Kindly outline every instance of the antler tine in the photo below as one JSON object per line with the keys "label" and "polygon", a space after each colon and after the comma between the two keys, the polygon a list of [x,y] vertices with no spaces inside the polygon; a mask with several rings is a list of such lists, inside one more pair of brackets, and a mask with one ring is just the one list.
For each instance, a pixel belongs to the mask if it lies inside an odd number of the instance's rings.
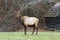
{"label": "antler tine", "polygon": [[21,12],[26,8],[29,6],[24,7],[24,4],[19,6],[21,7],[18,9],[20,9],[19,12]]}
{"label": "antler tine", "polygon": [[20,13],[23,9],[23,6],[21,4],[19,10],[20,8]]}

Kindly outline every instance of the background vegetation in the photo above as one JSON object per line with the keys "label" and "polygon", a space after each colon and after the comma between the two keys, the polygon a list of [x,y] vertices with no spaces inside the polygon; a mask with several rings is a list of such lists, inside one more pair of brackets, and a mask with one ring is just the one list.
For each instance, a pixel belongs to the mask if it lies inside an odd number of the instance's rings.
{"label": "background vegetation", "polygon": [[21,14],[22,14],[23,17],[25,15],[30,16],[34,16],[38,18],[39,18],[40,22],[39,23],[40,26],[38,27],[41,27],[45,25],[44,21],[44,17],[43,16],[55,3],[59,1],[59,0],[58,1],[54,0],[53,1],[47,0],[43,1],[45,0],[0,0],[0,31],[4,32],[5,30],[5,32],[16,31],[23,28],[22,26],[23,26],[20,22],[20,20],[18,19],[13,18],[16,16],[15,11],[18,11],[20,7],[20,5],[24,5],[24,7],[29,6],[27,8],[23,10]]}

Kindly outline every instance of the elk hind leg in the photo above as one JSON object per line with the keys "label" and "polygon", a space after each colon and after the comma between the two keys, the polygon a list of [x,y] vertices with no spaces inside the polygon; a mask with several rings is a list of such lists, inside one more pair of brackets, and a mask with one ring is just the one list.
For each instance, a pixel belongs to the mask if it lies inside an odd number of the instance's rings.
{"label": "elk hind leg", "polygon": [[32,36],[35,31],[35,25],[33,28]]}
{"label": "elk hind leg", "polygon": [[38,26],[36,29],[36,36],[38,32]]}
{"label": "elk hind leg", "polygon": [[38,23],[35,23],[36,31],[36,36],[38,32]]}

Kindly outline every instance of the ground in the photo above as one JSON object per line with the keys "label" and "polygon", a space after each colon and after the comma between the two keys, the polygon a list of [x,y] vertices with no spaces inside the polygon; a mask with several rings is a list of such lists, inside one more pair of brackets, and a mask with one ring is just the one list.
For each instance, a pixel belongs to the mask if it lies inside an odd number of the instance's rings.
{"label": "ground", "polygon": [[38,32],[38,35],[33,34],[35,35],[31,35],[31,32],[28,32],[27,35],[26,34],[25,36],[23,32],[0,32],[0,40],[60,40],[60,32]]}

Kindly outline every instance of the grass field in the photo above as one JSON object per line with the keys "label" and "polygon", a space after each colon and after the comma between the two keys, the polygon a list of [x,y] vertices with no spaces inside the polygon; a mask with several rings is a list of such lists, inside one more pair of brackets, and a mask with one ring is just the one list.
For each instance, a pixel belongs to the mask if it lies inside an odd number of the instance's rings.
{"label": "grass field", "polygon": [[58,32],[39,32],[38,35],[33,34],[35,35],[31,35],[31,32],[28,32],[26,36],[25,36],[23,32],[0,32],[0,40],[60,40],[60,33]]}

